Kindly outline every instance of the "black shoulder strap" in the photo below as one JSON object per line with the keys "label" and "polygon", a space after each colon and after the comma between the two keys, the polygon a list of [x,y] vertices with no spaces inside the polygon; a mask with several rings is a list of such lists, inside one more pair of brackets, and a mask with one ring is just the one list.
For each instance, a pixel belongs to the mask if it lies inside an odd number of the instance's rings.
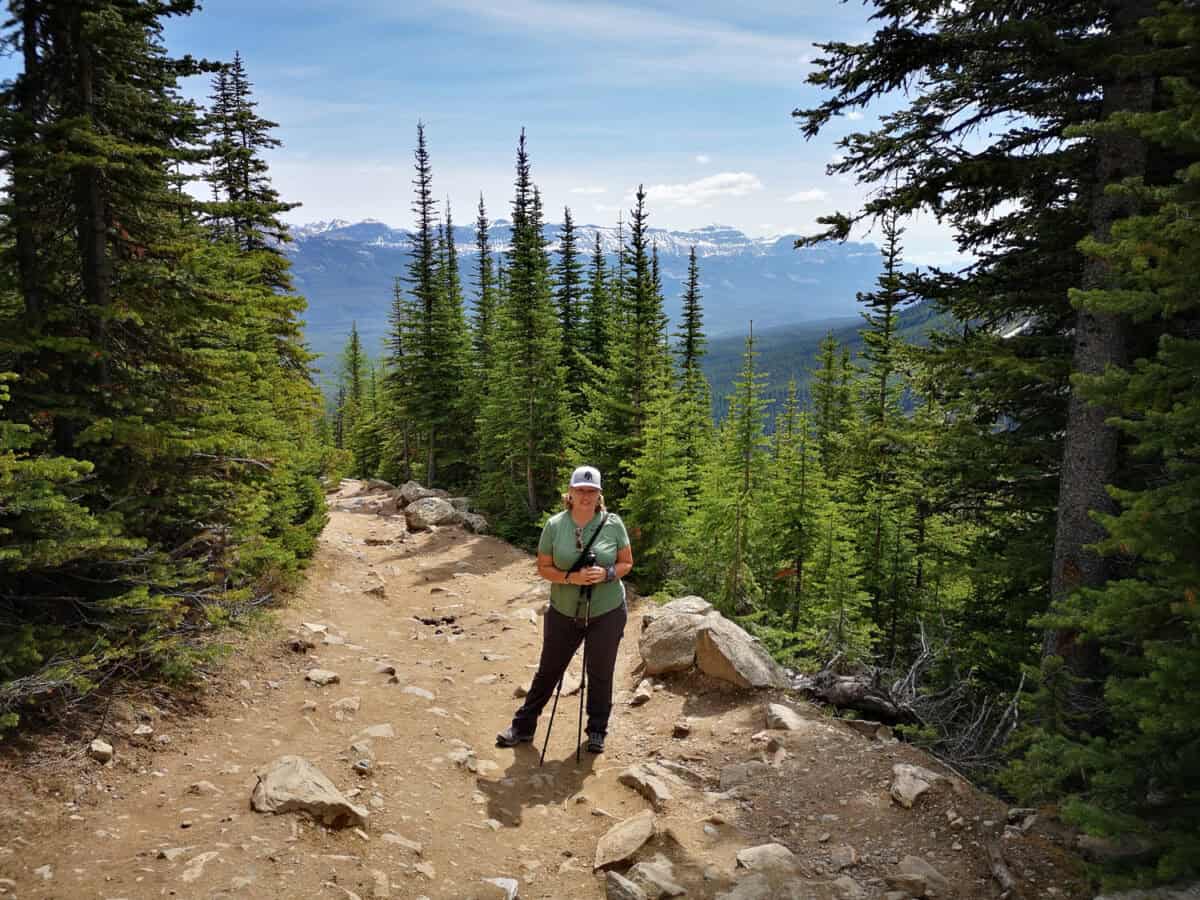
{"label": "black shoulder strap", "polygon": [[609,515],[606,511],[603,513],[599,524],[569,571],[578,571],[591,548],[598,535],[605,525]]}

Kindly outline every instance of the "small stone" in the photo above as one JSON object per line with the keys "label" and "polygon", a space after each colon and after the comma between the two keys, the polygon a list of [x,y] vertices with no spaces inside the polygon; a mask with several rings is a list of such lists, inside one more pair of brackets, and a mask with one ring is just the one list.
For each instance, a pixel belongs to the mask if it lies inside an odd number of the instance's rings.
{"label": "small stone", "polygon": [[351,696],[340,699],[331,705],[334,717],[337,721],[344,721],[353,718],[360,708],[361,704],[361,699],[357,696]]}
{"label": "small stone", "polygon": [[673,737],[678,738],[685,738],[689,736],[691,732],[691,724],[688,719],[684,718],[676,721],[673,727]]}
{"label": "small stone", "polygon": [[500,680],[500,676],[494,673],[490,673],[477,677],[473,682],[478,685],[482,685],[486,686],[495,684]]}
{"label": "small stone", "polygon": [[945,780],[943,776],[926,768],[902,763],[893,766],[893,779],[890,789],[890,793],[894,801],[905,808],[911,809],[916,800],[938,782]]}
{"label": "small stone", "polygon": [[319,669],[311,669],[306,674],[305,679],[319,686],[327,686],[327,685],[340,682],[340,676],[336,673],[329,670]]}
{"label": "small stone", "polygon": [[94,739],[89,746],[89,755],[98,762],[105,763],[109,762],[114,756],[114,751],[112,746],[108,743],[100,739]]}
{"label": "small stone", "polygon": [[500,878],[488,878],[480,879],[486,884],[493,885],[500,890],[502,894],[496,894],[497,899],[502,896],[504,900],[514,900],[518,897],[519,883],[516,879],[505,877]]}
{"label": "small stone", "polygon": [[726,791],[733,787],[750,782],[771,772],[771,767],[761,761],[754,760],[743,763],[730,765],[723,768],[720,775],[720,787],[722,791]]}
{"label": "small stone", "polygon": [[156,855],[158,859],[164,859],[170,862],[174,861],[187,852],[188,848],[182,847],[175,847],[173,848],[165,848],[159,849]]}
{"label": "small stone", "polygon": [[383,723],[370,726],[356,736],[353,740],[357,741],[365,738],[372,739],[386,739],[395,737],[395,732],[393,726],[389,723]]}
{"label": "small stone", "polygon": [[140,724],[133,731],[133,735],[139,737],[143,737],[151,735],[154,731],[153,727],[147,724]]}
{"label": "small stone", "polygon": [[431,881],[436,879],[436,870],[433,864],[428,862],[423,862],[414,865],[414,869]]}
{"label": "small stone", "polygon": [[407,685],[402,690],[403,693],[419,697],[426,700],[433,701],[435,698],[435,694],[427,689],[412,685]]}
{"label": "small stone", "polygon": [[638,685],[631,700],[629,701],[629,705],[634,707],[642,705],[649,701],[652,696],[652,688],[646,680],[642,680]]}
{"label": "small stone", "polygon": [[203,780],[194,783],[189,786],[187,790],[187,794],[202,796],[211,796],[223,793],[218,787],[211,782]]}
{"label": "small stone", "polygon": [[858,861],[858,855],[855,849],[848,845],[841,845],[832,849],[830,856],[830,862],[836,872],[856,865]]}
{"label": "small stone", "polygon": [[949,896],[951,891],[950,881],[926,860],[920,857],[910,855],[904,857],[899,864],[900,872],[904,874],[918,876],[924,880],[928,888],[935,889],[939,896]]}
{"label": "small stone", "polygon": [[33,874],[39,877],[43,880],[48,881],[53,879],[53,871],[51,865],[47,864],[33,870]]}
{"label": "small stone", "polygon": [[778,703],[772,703],[767,706],[766,717],[767,729],[795,731],[803,730],[805,726],[805,720],[796,712],[786,705]]}
{"label": "small stone", "polygon": [[180,879],[186,883],[194,882],[200,878],[207,863],[218,856],[218,851],[208,851],[197,855],[191,860],[185,868]]}
{"label": "small stone", "polygon": [[421,855],[423,851],[423,845],[419,842],[410,840],[392,832],[382,834],[381,841],[388,844],[399,846],[411,851],[417,855]]}
{"label": "small stone", "polygon": [[397,674],[397,670],[395,666],[389,663],[381,663],[375,670],[377,674],[395,675]]}
{"label": "small stone", "polygon": [[386,872],[379,870],[372,870],[372,897],[376,900],[386,900],[391,897],[391,890],[389,878]]}
{"label": "small stone", "polygon": [[369,775],[373,769],[373,763],[371,759],[364,758],[356,761],[353,765],[353,769],[358,775],[363,776]]}

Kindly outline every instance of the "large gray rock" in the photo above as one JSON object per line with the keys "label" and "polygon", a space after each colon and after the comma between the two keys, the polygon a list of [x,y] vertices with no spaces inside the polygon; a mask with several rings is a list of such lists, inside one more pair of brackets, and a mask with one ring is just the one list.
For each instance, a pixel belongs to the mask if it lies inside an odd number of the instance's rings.
{"label": "large gray rock", "polygon": [[704,616],[704,626],[700,631],[696,646],[696,662],[700,669],[707,674],[745,688],[784,688],[788,686],[788,680],[784,671],[750,635],[734,623],[718,615]]}
{"label": "large gray rock", "polygon": [[605,893],[606,900],[647,900],[646,894],[639,886],[615,871],[610,871],[606,874]]}
{"label": "large gray rock", "polygon": [[645,665],[646,674],[653,675],[690,669],[695,661],[698,636],[706,621],[706,617],[688,613],[671,613],[658,618],[644,630],[639,640],[639,650]]}
{"label": "large gray rock", "polygon": [[462,525],[469,531],[476,534],[487,534],[489,531],[489,524],[486,518],[481,514],[470,512],[465,512],[461,514]]}
{"label": "large gray rock", "polygon": [[399,488],[399,495],[402,505],[406,506],[418,500],[433,497],[438,497],[445,494],[434,489],[427,488],[414,481],[410,480]]}
{"label": "large gray rock", "polygon": [[648,810],[614,825],[599,841],[595,852],[594,869],[599,870],[629,860],[654,834],[655,814]]}
{"label": "large gray rock", "polygon": [[409,529],[416,531],[427,530],[431,527],[457,523],[461,514],[445,499],[431,496],[416,500],[405,507],[405,515]]}
{"label": "large gray rock", "polygon": [[920,856],[908,855],[903,858],[898,866],[900,874],[913,876],[924,879],[927,891],[931,889],[940,897],[945,897],[950,895],[951,888],[949,880],[933,866]]}
{"label": "large gray rock", "polygon": [[635,790],[649,801],[656,811],[661,811],[667,802],[674,799],[668,783],[674,776],[651,763],[641,763],[633,766],[623,772],[618,779],[619,783]]}
{"label": "large gray rock", "polygon": [[692,595],[675,599],[661,606],[648,609],[643,613],[642,626],[643,630],[659,618],[676,613],[683,613],[702,616],[713,612],[713,606],[701,597]]}
{"label": "large gray rock", "polygon": [[777,843],[770,843],[743,849],[736,854],[736,866],[754,871],[791,870],[796,868],[796,859],[793,853],[786,847]]}
{"label": "large gray rock", "polygon": [[901,763],[893,766],[893,779],[890,789],[890,794],[894,801],[905,808],[911,809],[916,800],[938,782],[945,780],[945,776],[919,766]]}
{"label": "large gray rock", "polygon": [[252,792],[251,805],[255,811],[276,814],[295,812],[305,812],[330,827],[353,826],[365,827],[369,815],[366,809],[350,802],[316,766],[301,757],[286,755],[275,760],[258,773],[258,780]]}
{"label": "large gray rock", "polygon": [[686,895],[686,890],[674,880],[673,866],[669,860],[660,854],[655,856],[653,860],[636,864],[628,871],[628,879],[642,889],[648,900],[662,900],[669,897]]}

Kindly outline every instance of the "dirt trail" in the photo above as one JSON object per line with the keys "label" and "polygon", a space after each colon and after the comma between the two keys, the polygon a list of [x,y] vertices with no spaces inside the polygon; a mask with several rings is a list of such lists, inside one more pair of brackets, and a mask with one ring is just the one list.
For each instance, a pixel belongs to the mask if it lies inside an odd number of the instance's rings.
{"label": "dirt trail", "polygon": [[[531,678],[540,641],[542,594],[528,555],[492,538],[448,528],[392,542],[401,529],[385,518],[334,511],[303,589],[278,616],[280,626],[252,640],[209,689],[202,716],[149,710],[150,735],[132,736],[135,721],[113,722],[110,732],[117,758],[108,767],[80,758],[67,774],[0,772],[0,896],[29,898],[270,897],[503,898],[485,879],[516,878],[522,898],[600,898],[605,883],[591,871],[597,840],[616,822],[650,807],[643,798],[616,780],[627,765],[657,756],[677,761],[708,782],[676,793],[649,853],[665,852],[691,897],[711,896],[728,885],[738,849],[775,838],[796,850],[814,886],[800,897],[839,897],[832,880],[848,872],[863,884],[864,896],[883,896],[882,872],[906,852],[924,853],[953,880],[961,897],[992,896],[980,843],[947,831],[944,807],[954,802],[969,821],[1004,812],[994,801],[950,797],[921,813],[895,809],[883,797],[893,761],[929,762],[904,744],[887,747],[830,724],[788,744],[794,766],[756,799],[717,799],[711,795],[722,765],[762,756],[750,737],[763,727],[761,701],[692,677],[668,684],[642,706],[630,707],[640,623],[635,602],[618,663],[617,692],[608,753],[574,762],[578,696],[561,703],[544,769],[534,748],[495,749],[492,739],[515,709],[514,688]],[[330,831],[295,815],[263,816],[248,809],[257,769],[283,753],[306,757],[370,810],[369,829]],[[1042,848],[1017,867],[1038,886],[1028,896],[1076,897],[1051,849]],[[368,775],[355,774],[350,745],[369,726],[391,724],[395,738],[373,738],[374,767]],[[843,843],[857,848],[858,865],[840,874],[828,856]],[[314,666],[338,672],[341,683],[319,688],[304,679]],[[285,647],[290,634],[308,634],[317,645],[304,656]],[[694,724],[689,738],[673,737],[673,723],[685,714]],[[335,702],[358,697],[358,712],[338,712]],[[968,843],[965,852],[949,849],[956,837]],[[301,624],[324,625],[325,638]],[[380,668],[395,666],[396,684]]]}

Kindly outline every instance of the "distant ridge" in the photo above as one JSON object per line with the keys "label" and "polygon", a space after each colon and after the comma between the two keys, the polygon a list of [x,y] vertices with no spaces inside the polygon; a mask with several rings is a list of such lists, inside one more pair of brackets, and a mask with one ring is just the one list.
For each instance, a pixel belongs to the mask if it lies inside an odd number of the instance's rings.
{"label": "distant ridge", "polygon": [[[729,226],[715,224],[692,230],[649,229],[649,239],[658,249],[667,313],[673,323],[678,316],[688,254],[693,245],[699,258],[706,332],[710,337],[744,333],[751,319],[759,329],[856,315],[856,294],[871,289],[881,264],[878,247],[867,243],[827,244],[796,250],[794,234],[755,238]],[[371,218],[353,222],[338,218],[291,227],[293,241],[285,247],[291,259],[296,290],[308,299],[307,332],[313,350],[335,360],[354,321],[370,352],[377,353],[383,339],[396,278],[406,273],[412,242],[410,232]],[[580,253],[589,256],[597,233],[609,264],[613,265],[619,244],[616,226],[579,225],[576,229]],[[475,235],[473,224],[454,227],[467,302],[471,302],[474,287]],[[488,231],[494,251],[506,251],[511,239],[511,223],[498,219]],[[561,225],[549,224],[544,231],[552,252],[557,250]],[[322,369],[332,369],[331,362],[319,361]]]}

